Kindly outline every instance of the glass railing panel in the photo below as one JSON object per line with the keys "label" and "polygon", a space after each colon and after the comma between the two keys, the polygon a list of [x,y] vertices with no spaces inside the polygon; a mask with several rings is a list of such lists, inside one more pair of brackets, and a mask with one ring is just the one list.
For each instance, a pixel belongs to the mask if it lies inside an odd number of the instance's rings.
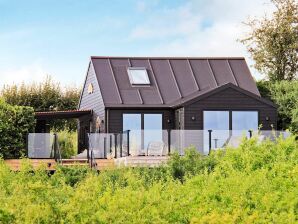
{"label": "glass railing panel", "polygon": [[29,133],[28,136],[28,157],[31,158],[39,158],[41,159],[54,158],[54,145],[53,147],[54,141],[54,135],[50,133]]}
{"label": "glass railing panel", "polygon": [[185,155],[185,149],[188,148],[192,148],[196,149],[199,153],[204,153],[204,131],[202,130],[172,130],[171,133],[171,152],[177,152],[181,155]]}
{"label": "glass railing panel", "polygon": [[115,149],[115,136],[114,134],[102,133],[93,133],[89,134],[89,156],[90,154],[92,149],[93,151],[94,158],[105,158],[114,157]]}

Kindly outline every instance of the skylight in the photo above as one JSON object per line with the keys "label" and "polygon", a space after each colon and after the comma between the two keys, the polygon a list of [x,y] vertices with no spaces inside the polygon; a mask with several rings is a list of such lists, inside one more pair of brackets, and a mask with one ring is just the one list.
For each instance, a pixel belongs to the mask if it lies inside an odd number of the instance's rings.
{"label": "skylight", "polygon": [[128,67],[128,73],[131,85],[150,85],[150,82],[147,71],[145,68],[134,68],[130,67],[129,69]]}

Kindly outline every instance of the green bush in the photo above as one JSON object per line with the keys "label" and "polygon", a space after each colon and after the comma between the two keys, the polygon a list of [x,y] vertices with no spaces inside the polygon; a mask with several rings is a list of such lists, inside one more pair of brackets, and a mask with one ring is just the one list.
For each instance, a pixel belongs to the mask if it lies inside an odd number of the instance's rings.
{"label": "green bush", "polygon": [[35,121],[33,108],[29,107],[15,106],[10,105],[6,103],[0,99],[0,154],[5,158],[17,158],[26,153],[26,137],[28,133],[33,131],[35,126]]}
{"label": "green bush", "polygon": [[[70,86],[62,88],[59,82],[53,81],[51,77],[47,76],[43,82],[39,83],[24,84],[18,85],[15,84],[11,85],[7,85],[0,91],[0,95],[3,97],[6,102],[12,105],[24,106],[28,106],[33,107],[35,111],[67,110],[72,110],[76,109],[79,101],[80,93],[80,89]],[[58,120],[50,122],[51,128],[56,131],[64,130],[65,129],[75,131],[77,127],[76,119],[69,119],[67,120]]]}
{"label": "green bush", "polygon": [[284,130],[289,129],[297,134],[298,132],[298,82],[296,79],[291,81],[282,81],[278,82],[262,81],[257,82],[259,91],[260,90],[262,97],[269,98],[278,105],[278,125],[277,130],[282,129]]}
{"label": "green bush", "polygon": [[62,131],[58,133],[58,136],[59,146],[61,150],[62,158],[71,158],[71,156],[73,156],[77,154],[77,147],[78,141],[77,132]]}
{"label": "green bush", "polygon": [[[241,145],[236,149],[229,148],[221,151],[213,151],[210,156],[200,156],[190,148],[184,158],[174,155],[166,166],[157,168],[123,168],[114,170],[104,171],[98,174],[88,169],[76,168],[58,168],[57,172],[50,177],[43,167],[34,173],[27,160],[23,160],[23,167],[20,172],[11,172],[1,159],[0,162],[0,223],[139,223],[298,223],[298,148],[297,141],[293,137],[285,140],[279,139],[275,142],[268,142],[258,143],[257,139],[244,140]],[[176,175],[175,170],[182,170],[183,175]]]}

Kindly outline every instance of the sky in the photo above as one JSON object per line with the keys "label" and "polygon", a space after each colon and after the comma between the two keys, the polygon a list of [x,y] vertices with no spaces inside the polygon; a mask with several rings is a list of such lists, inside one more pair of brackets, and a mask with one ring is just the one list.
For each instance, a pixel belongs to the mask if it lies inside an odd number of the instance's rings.
{"label": "sky", "polygon": [[[196,56],[200,57],[245,56],[250,67],[253,63],[244,46],[237,41],[247,32],[247,28],[241,23],[251,17],[259,17],[272,12],[273,8],[269,0],[191,0],[187,1],[177,0],[101,0],[28,0],[24,1],[14,0],[0,0],[0,85],[23,82],[42,81],[47,74],[64,85],[82,85],[85,77],[90,56]],[[262,77],[253,68],[252,73],[257,80]]]}

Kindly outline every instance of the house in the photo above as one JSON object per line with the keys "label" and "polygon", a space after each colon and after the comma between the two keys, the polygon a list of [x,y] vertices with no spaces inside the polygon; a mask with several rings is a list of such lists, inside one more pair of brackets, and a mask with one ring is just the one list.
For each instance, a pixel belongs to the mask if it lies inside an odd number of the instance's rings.
{"label": "house", "polygon": [[[145,148],[147,144],[162,135],[162,130],[222,130],[231,131],[254,130],[260,127],[264,130],[270,130],[276,126],[277,120],[277,109],[275,104],[261,97],[254,80],[244,59],[240,57],[206,58],[184,57],[102,57],[92,56],[90,61],[78,107],[78,111],[92,111],[92,115],[81,116],[79,122],[79,151],[87,147],[86,134],[90,132],[111,133],[117,133],[127,130],[131,130],[131,134],[142,139],[140,146]],[[155,135],[150,132],[146,130],[155,130]]]}

